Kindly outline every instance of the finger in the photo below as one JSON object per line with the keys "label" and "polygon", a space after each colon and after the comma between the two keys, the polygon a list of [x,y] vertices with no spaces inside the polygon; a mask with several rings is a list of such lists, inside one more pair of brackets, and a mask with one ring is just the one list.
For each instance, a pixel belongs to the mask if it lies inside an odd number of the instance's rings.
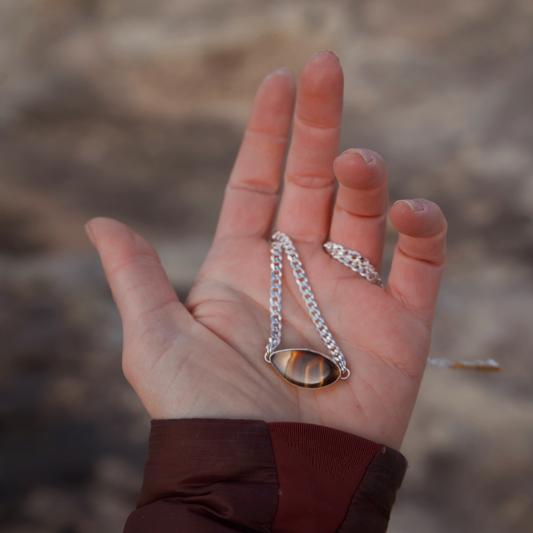
{"label": "finger", "polygon": [[143,318],[148,323],[167,320],[174,323],[188,313],[177,297],[160,262],[157,253],[147,241],[124,224],[108,218],[94,218],[86,226],[89,238],[98,250],[106,276],[123,322],[125,337],[130,332],[139,331],[139,319]]}
{"label": "finger", "polygon": [[343,100],[343,73],[337,56],[330,52],[324,51],[316,54],[307,62],[301,73],[298,93],[292,139],[287,161],[283,194],[278,215],[277,228],[296,240],[324,242],[329,232],[332,199],[336,182],[333,170],[333,162],[338,153],[340,129]]}
{"label": "finger", "polygon": [[381,265],[386,228],[386,221],[388,205],[387,169],[383,160],[378,154],[369,150],[362,150],[350,149],[341,154],[334,162],[334,169],[339,185],[331,223],[330,236],[332,241],[348,248],[355,250],[368,259],[375,268],[379,270]]}
{"label": "finger", "polygon": [[240,150],[225,193],[224,201],[215,238],[232,237],[266,236],[270,229],[278,202],[278,194],[286,150],[290,133],[295,97],[295,83],[291,72],[287,69],[279,69],[268,75],[258,89]]}
{"label": "finger", "polygon": [[446,238],[447,224],[444,216],[438,205],[426,200],[417,199],[398,201],[391,209],[389,215],[392,223],[400,234],[395,252],[386,290],[394,297],[404,303],[415,315],[429,326],[432,322],[441,279],[445,267],[446,257]]}

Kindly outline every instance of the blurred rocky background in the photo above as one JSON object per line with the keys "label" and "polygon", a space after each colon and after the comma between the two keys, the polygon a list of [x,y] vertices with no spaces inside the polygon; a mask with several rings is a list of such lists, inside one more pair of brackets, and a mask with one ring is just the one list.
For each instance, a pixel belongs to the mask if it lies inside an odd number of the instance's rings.
{"label": "blurred rocky background", "polygon": [[[96,214],[117,217],[156,243],[177,293],[185,297],[210,243],[226,183],[256,87],[270,69],[287,65],[297,74],[308,57],[321,48],[337,50],[347,76],[342,147],[363,146],[380,152],[389,164],[392,200],[423,196],[440,203],[449,221],[449,262],[438,307],[432,356],[456,359],[495,358],[507,369],[502,375],[428,368],[403,450],[411,464],[391,520],[391,533],[533,532],[533,13],[533,0],[331,0],[327,2],[243,0],[1,0],[0,7],[0,531],[7,533],[103,533],[120,531],[135,502],[147,449],[148,417],[121,373],[121,324],[97,259],[83,232],[83,224]],[[396,235],[390,230],[386,255],[389,262]]]}

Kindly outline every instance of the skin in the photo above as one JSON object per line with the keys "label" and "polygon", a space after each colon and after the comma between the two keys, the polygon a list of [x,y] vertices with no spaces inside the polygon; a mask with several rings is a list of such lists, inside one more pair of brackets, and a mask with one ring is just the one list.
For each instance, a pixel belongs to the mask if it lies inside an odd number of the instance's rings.
{"label": "skin", "polygon": [[[337,56],[325,50],[312,56],[300,75],[298,92],[292,74],[284,68],[268,74],[258,89],[240,151],[229,180],[213,245],[184,304],[179,301],[152,246],[127,226],[108,218],[95,218],[87,224],[87,234],[98,250],[124,325],[123,370],[153,419],[194,418],[223,418],[312,423],[336,428],[400,449],[413,410],[428,355],[434,310],[445,263],[446,220],[438,206],[422,199],[399,201],[389,210],[386,165],[380,156],[373,151],[350,149],[338,156],[343,94],[343,74]],[[323,315],[351,370],[351,377],[323,390],[303,390],[286,383],[263,358],[269,335],[270,248],[268,242],[274,228],[287,233],[296,246]],[[360,252],[379,268],[382,259],[387,215],[400,234],[386,290],[368,282],[327,255],[321,246],[328,239]],[[284,259],[282,341],[279,348],[307,348],[327,353],[307,313],[286,259]],[[283,195],[279,195],[291,124],[294,130],[287,156]]]}

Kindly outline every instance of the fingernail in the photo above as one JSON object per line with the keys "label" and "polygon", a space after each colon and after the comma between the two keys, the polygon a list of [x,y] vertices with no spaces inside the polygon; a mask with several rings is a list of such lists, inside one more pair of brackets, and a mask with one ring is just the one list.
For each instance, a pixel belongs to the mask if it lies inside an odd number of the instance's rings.
{"label": "fingernail", "polygon": [[340,64],[340,59],[338,54],[335,51],[331,50],[327,50],[325,51],[335,56],[339,62]]}
{"label": "fingernail", "polygon": [[276,75],[289,75],[292,77],[293,75],[291,70],[287,67],[281,67],[269,73],[267,76],[268,77]]}
{"label": "fingernail", "polygon": [[406,203],[410,208],[412,212],[417,212],[422,211],[426,208],[426,204],[422,200],[416,199],[407,199],[405,200],[401,200],[397,201],[394,205],[401,202]]}
{"label": "fingernail", "polygon": [[84,228],[89,239],[94,246],[95,244],[94,239],[90,225],[89,221],[87,224],[85,224]]}
{"label": "fingernail", "polygon": [[374,157],[371,151],[364,149],[350,149],[346,152],[352,153],[356,153],[361,156],[364,160],[366,164],[370,164],[374,161]]}
{"label": "fingernail", "polygon": [[325,49],[326,50],[321,50],[315,53],[314,56],[325,52],[330,54],[334,56],[339,62],[340,64],[340,59],[337,53],[331,50]]}

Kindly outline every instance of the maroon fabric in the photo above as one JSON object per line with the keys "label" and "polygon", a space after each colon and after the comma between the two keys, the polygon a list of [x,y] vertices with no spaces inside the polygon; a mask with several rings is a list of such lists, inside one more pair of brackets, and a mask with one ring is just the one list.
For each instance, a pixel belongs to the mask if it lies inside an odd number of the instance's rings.
{"label": "maroon fabric", "polygon": [[406,461],[400,453],[350,434],[320,426],[294,423],[271,423],[249,420],[182,419],[152,422],[148,460],[137,508],[127,520],[124,533],[166,533],[293,532],[382,533],[386,531],[392,505],[406,469]]}
{"label": "maroon fabric", "polygon": [[153,420],[149,444],[149,457],[145,469],[143,486],[137,504],[137,509],[128,519],[125,529],[127,533],[171,533],[179,532],[204,533],[233,531],[252,532],[269,532],[276,512],[278,485],[274,457],[266,423],[261,421],[238,420],[182,419],[182,420]]}
{"label": "maroon fabric", "polygon": [[287,423],[269,423],[268,427],[272,441],[279,479],[279,498],[278,509],[271,533],[292,533],[303,530],[307,533],[335,533],[343,521],[353,496],[361,481],[368,466],[380,448],[379,445],[365,439],[334,429],[322,426]]}

